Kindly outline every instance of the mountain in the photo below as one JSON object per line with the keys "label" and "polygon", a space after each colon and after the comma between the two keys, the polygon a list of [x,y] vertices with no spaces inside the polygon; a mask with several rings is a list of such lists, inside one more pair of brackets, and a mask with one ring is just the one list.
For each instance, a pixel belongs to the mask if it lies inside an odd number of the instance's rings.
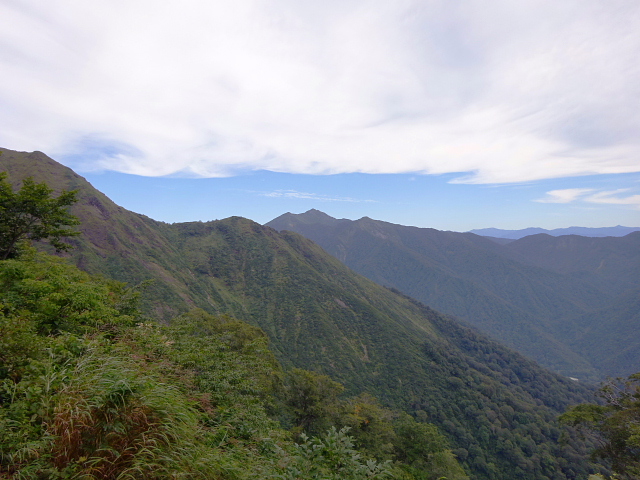
{"label": "mountain", "polygon": [[640,333],[637,328],[640,323],[640,295],[635,291],[631,291],[619,296],[605,308],[590,312],[572,320],[572,324],[576,326],[570,345],[575,349],[589,353],[593,363],[598,363],[600,371],[608,377],[617,377],[631,374],[636,372],[638,360],[640,356]]}
{"label": "mountain", "polygon": [[633,232],[621,237],[593,238],[575,235],[555,237],[544,234],[534,235],[510,242],[503,251],[512,258],[526,264],[539,267],[586,282],[612,296],[622,295],[629,291],[640,291],[640,232]]}
{"label": "mountain", "polygon": [[[585,343],[578,340],[592,317],[602,316],[603,311],[609,312],[610,326],[620,328],[629,321],[628,308],[614,309],[618,296],[640,292],[640,246],[637,232],[618,238],[553,237],[544,234],[531,236],[502,245],[472,233],[443,232],[434,229],[410,227],[364,218],[355,221],[330,219],[313,210],[303,214],[285,214],[266,224],[280,231],[295,231],[313,240],[352,269],[383,285],[393,287],[434,308],[465,320],[493,337],[544,365],[567,376],[594,381],[612,374],[612,368],[619,368],[615,375],[627,375],[640,369],[640,356],[613,364],[599,360],[607,356],[605,343],[593,346],[599,353],[583,349]],[[634,328],[632,332],[620,332],[621,338],[626,336],[630,349],[637,341]],[[322,218],[322,223],[314,223],[314,218]],[[615,310],[621,317],[611,318]]]}
{"label": "mountain", "polygon": [[561,228],[549,230],[541,228],[532,227],[518,230],[506,230],[494,228],[474,229],[469,232],[479,235],[499,239],[519,239],[530,235],[543,234],[547,234],[552,236],[577,235],[588,237],[621,237],[633,232],[640,231],[640,227],[627,227],[618,225],[613,227],[589,228],[591,227],[575,227]]}
{"label": "mountain", "polygon": [[[552,373],[475,331],[398,292],[382,287],[349,269],[313,242],[294,232],[280,232],[239,216],[217,221],[164,224],[118,207],[79,176],[40,153],[23,153],[3,150],[0,166],[17,183],[26,173],[57,188],[78,188],[80,201],[72,211],[82,219],[82,234],[70,258],[88,271],[135,283],[151,278],[156,283],[147,288],[145,306],[148,314],[162,320],[197,306],[213,313],[226,313],[261,327],[269,337],[273,352],[285,367],[300,367],[324,373],[343,383],[351,394],[370,392],[386,405],[411,412],[415,417],[435,423],[448,436],[461,463],[478,479],[569,479],[588,475],[584,444],[570,431],[563,431],[556,423],[557,415],[569,406],[589,399],[592,391],[580,383]],[[316,214],[317,218],[330,224],[344,223]],[[487,249],[498,247],[486,239]]]}
{"label": "mountain", "polygon": [[526,237],[509,243],[505,248],[506,252],[524,263],[535,265],[590,284],[610,298],[606,305],[577,316],[564,318],[565,330],[563,334],[574,351],[587,352],[592,363],[597,366],[603,376],[612,377],[629,375],[637,371],[640,352],[640,297],[640,232],[633,232],[623,237],[592,238],[573,235],[554,237],[542,234]]}

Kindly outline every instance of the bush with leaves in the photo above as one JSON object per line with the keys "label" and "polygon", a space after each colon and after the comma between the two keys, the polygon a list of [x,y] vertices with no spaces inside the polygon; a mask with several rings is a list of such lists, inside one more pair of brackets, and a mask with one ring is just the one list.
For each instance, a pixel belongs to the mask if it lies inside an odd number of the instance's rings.
{"label": "bush with leaves", "polygon": [[9,475],[18,478],[124,478],[171,478],[176,475],[187,478],[193,475],[212,475],[218,472],[218,462],[213,450],[207,446],[206,435],[200,425],[200,413],[178,382],[168,383],[162,369],[137,355],[135,346],[120,341],[137,320],[130,292],[120,284],[92,277],[67,264],[62,259],[32,252],[20,259],[0,261],[0,432],[0,477]]}
{"label": "bush with leaves", "polygon": [[344,402],[343,411],[339,423],[349,427],[349,431],[360,451],[372,458],[388,460],[395,458],[395,448],[394,444],[398,441],[397,434],[394,428],[394,421],[398,414],[381,406],[375,397],[365,393],[349,399]]}
{"label": "bush with leaves", "polygon": [[79,334],[96,330],[106,332],[133,325],[137,314],[129,304],[129,289],[119,282],[97,279],[71,265],[64,259],[40,253],[31,249],[18,260],[10,260],[0,261],[0,314],[19,322],[28,322],[40,336],[67,332]]}
{"label": "bush with leaves", "polygon": [[228,437],[248,440],[267,434],[278,425],[268,416],[267,411],[273,408],[273,394],[275,385],[281,380],[281,368],[269,348],[266,335],[259,329],[227,316],[213,316],[201,310],[196,309],[173,320],[169,327],[162,330],[171,339],[171,348],[167,350],[168,357],[181,366],[194,372],[194,386],[206,396],[211,415],[208,421],[224,431]]}
{"label": "bush with leaves", "polygon": [[334,426],[326,434],[309,438],[304,433],[300,435],[301,443],[297,444],[288,452],[284,452],[276,467],[279,473],[269,478],[278,478],[284,480],[359,480],[392,478],[390,462],[379,463],[371,459],[364,459],[354,446],[353,438],[347,435],[349,428],[345,427],[338,431]]}
{"label": "bush with leaves", "polygon": [[283,394],[285,404],[292,417],[295,433],[304,433],[308,435],[316,435],[324,432],[333,425],[339,423],[339,418],[343,414],[342,403],[339,399],[339,395],[344,391],[344,386],[325,375],[303,369],[295,368],[287,373]]}
{"label": "bush with leaves", "polygon": [[580,427],[590,435],[599,446],[592,452],[593,459],[602,459],[610,463],[612,469],[616,474],[616,478],[633,480],[640,477],[640,373],[636,373],[624,381],[620,379],[611,381],[601,387],[598,393],[599,397],[603,399],[603,404],[583,404],[575,406],[560,417],[562,423]]}
{"label": "bush with leaves", "polygon": [[444,476],[449,480],[468,480],[468,476],[458,462],[454,454],[449,450],[448,442],[433,424],[418,422],[407,413],[401,413],[394,424],[396,435],[395,448],[396,456],[402,470],[416,480],[436,480]]}

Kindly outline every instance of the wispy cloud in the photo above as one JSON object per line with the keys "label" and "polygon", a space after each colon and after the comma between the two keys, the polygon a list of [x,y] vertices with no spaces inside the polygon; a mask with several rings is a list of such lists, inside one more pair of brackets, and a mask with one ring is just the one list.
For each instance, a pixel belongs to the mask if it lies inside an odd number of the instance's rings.
{"label": "wispy cloud", "polygon": [[0,145],[21,150],[42,150],[73,163],[87,157],[93,167],[151,176],[179,173],[210,177],[231,175],[249,169],[318,174],[357,172],[380,173],[460,173],[459,183],[504,183],[589,174],[640,172],[640,61],[640,1],[563,0],[482,1],[359,0],[314,2],[294,0],[213,2],[206,0],[53,1],[23,0],[0,3]]}
{"label": "wispy cloud", "polygon": [[603,191],[589,196],[584,200],[591,203],[621,205],[629,205],[640,209],[640,194],[628,195],[621,195],[631,189],[618,189],[611,191]]}
{"label": "wispy cloud", "polygon": [[535,200],[536,201],[542,203],[569,203],[574,201],[588,193],[593,191],[593,189],[577,188],[567,189],[553,190],[546,193],[545,197]]}
{"label": "wispy cloud", "polygon": [[600,191],[593,193],[595,189],[581,188],[553,190],[546,193],[545,197],[535,200],[541,203],[569,203],[578,201],[583,202],[596,204],[625,205],[631,206],[640,209],[640,194],[622,195],[632,189],[619,189],[607,191]]}
{"label": "wispy cloud", "polygon": [[259,195],[274,198],[288,198],[307,199],[319,201],[334,202],[375,202],[372,200],[364,200],[347,197],[340,197],[324,195],[293,190],[277,190],[272,192],[262,193]]}

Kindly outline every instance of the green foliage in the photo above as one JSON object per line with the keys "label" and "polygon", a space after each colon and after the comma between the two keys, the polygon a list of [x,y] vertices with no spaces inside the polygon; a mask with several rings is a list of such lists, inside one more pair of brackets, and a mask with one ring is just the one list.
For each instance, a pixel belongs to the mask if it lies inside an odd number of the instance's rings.
{"label": "green foliage", "polygon": [[38,355],[23,364],[19,377],[5,378],[0,381],[0,429],[3,433],[0,439],[0,472],[6,471],[10,473],[23,472],[25,476],[29,477],[28,471],[37,471],[44,466],[37,461],[51,448],[52,437],[48,432],[47,425],[53,421],[57,395],[68,380],[72,365],[83,345],[77,338],[64,335],[56,338],[43,338],[36,344],[44,351],[37,351]]}
{"label": "green foliage", "polygon": [[274,407],[273,395],[275,386],[281,382],[282,373],[279,365],[268,348],[267,338],[260,329],[226,316],[213,316],[201,310],[194,310],[175,319],[171,326],[162,330],[171,340],[165,355],[172,361],[194,373],[192,380],[194,386],[201,394],[202,408],[209,412],[208,424],[217,427],[219,436],[254,441],[277,429],[277,424],[267,415]]}
{"label": "green foliage", "polygon": [[18,255],[25,241],[37,241],[45,239],[58,250],[68,250],[71,246],[62,241],[62,237],[76,236],[80,233],[68,227],[79,224],[78,219],[67,211],[68,207],[76,202],[77,191],[63,191],[56,197],[52,196],[53,190],[43,183],[35,183],[32,178],[24,178],[22,187],[19,191],[14,192],[5,172],[0,172],[0,260],[14,257]]}
{"label": "green foliage", "polygon": [[37,335],[35,327],[32,322],[24,318],[9,316],[5,316],[4,312],[0,312],[0,379],[12,377],[20,376],[22,370],[29,362],[31,358],[35,358],[38,355],[41,348],[41,337]]}
{"label": "green foliage", "polygon": [[[92,476],[98,478],[168,478],[174,473],[187,474],[193,469],[189,464],[198,459],[193,455],[197,450],[199,432],[198,413],[175,385],[168,385],[147,369],[142,369],[126,357],[106,354],[98,349],[82,356],[71,369],[65,371],[66,381],[50,401],[54,405],[51,417],[46,419],[46,433],[49,461],[40,467],[42,471],[59,472],[72,477]],[[40,463],[42,447],[37,456],[24,458],[22,472],[32,470]]]}
{"label": "green foliage", "polygon": [[338,397],[344,389],[342,385],[332,380],[328,376],[297,368],[288,372],[284,393],[285,404],[293,415],[293,422],[297,430],[309,434],[315,434],[325,431],[330,425],[335,423],[339,413],[339,406]]}
{"label": "green foliage", "polygon": [[[340,423],[350,428],[350,433],[359,449],[372,458],[383,459],[400,459],[395,449],[395,445],[401,432],[394,428],[394,417],[398,415],[391,410],[383,408],[372,395],[364,393],[346,401],[343,408],[344,412],[340,419]],[[436,426],[431,426],[436,430]]]}
{"label": "green foliage", "polygon": [[392,478],[390,462],[380,463],[370,459],[366,461],[355,448],[352,438],[347,435],[349,429],[346,427],[338,431],[333,426],[325,435],[309,438],[303,433],[301,437],[302,442],[294,446],[290,452],[284,453],[277,467],[278,473],[270,478],[276,478],[284,480],[368,480]]}
{"label": "green foliage", "polygon": [[395,445],[396,458],[401,464],[400,468],[414,480],[437,480],[443,477],[449,480],[468,480],[468,476],[458,462],[455,456],[449,449],[448,441],[440,433],[434,425],[426,423],[418,422],[412,417],[406,414],[401,414],[394,424],[396,434]]}
{"label": "green foliage", "polygon": [[610,381],[599,390],[599,396],[604,400],[604,404],[582,404],[574,407],[561,416],[561,421],[568,424],[582,427],[597,439],[598,446],[593,452],[593,457],[603,459],[611,464],[612,469],[619,478],[630,479],[637,479],[640,475],[640,373],[630,376],[626,382]]}
{"label": "green foliage", "polygon": [[[168,327],[142,320],[135,304],[140,289],[131,289],[117,282],[90,276],[60,259],[30,250],[17,259],[0,261],[0,462],[0,478],[51,479],[158,479],[181,478],[244,479],[282,478],[299,479],[343,479],[424,478],[408,476],[394,460],[396,435],[391,422],[395,414],[381,407],[373,397],[364,395],[345,401],[338,398],[344,387],[327,376],[294,368],[286,378],[270,350],[263,330],[225,315],[212,315],[198,308],[176,318]],[[293,443],[270,414],[276,410],[276,398],[285,398],[288,414],[309,431],[320,432],[311,438],[294,431],[301,443]],[[334,426],[346,423],[352,425],[355,438]],[[453,464],[439,471],[455,472],[460,468],[453,458]]]}
{"label": "green foliage", "polygon": [[[65,478],[88,467],[78,463],[88,450],[87,441],[100,441],[93,449],[112,449],[105,437],[113,438],[112,434],[99,435],[97,429],[85,434],[80,424],[86,422],[103,425],[95,416],[108,415],[95,404],[97,396],[110,392],[105,382],[110,379],[121,385],[137,381],[136,373],[127,372],[122,359],[113,367],[115,360],[102,349],[102,342],[117,335],[135,322],[134,311],[127,307],[126,289],[120,284],[91,277],[60,259],[31,251],[19,258],[0,262],[0,360],[0,430],[3,434],[0,444],[0,462],[7,471],[26,478]],[[65,414],[71,425],[63,434],[57,429],[62,427]],[[91,468],[98,468],[100,461],[94,454]],[[72,439],[74,432],[82,433],[79,438]],[[131,430],[122,424],[128,436]],[[70,451],[79,451],[76,459]],[[112,458],[103,461],[110,463],[116,461]],[[147,399],[151,391],[147,385]]]}
{"label": "green foliage", "polygon": [[[0,477],[33,478],[135,478],[154,479],[183,478],[248,478],[242,471],[270,463],[262,455],[275,452],[275,444],[285,436],[259,407],[267,390],[267,378],[277,366],[266,346],[266,338],[258,329],[231,319],[200,318],[172,329],[136,322],[130,292],[122,285],[92,277],[54,257],[34,253],[26,259],[1,261],[2,295],[0,373]],[[212,327],[205,335],[194,337],[194,330]],[[60,317],[55,329],[50,327],[54,318]],[[191,370],[180,363],[190,364]]]}
{"label": "green foliage", "polygon": [[102,280],[98,281],[89,275],[66,263],[63,259],[29,251],[22,260],[6,260],[0,262],[0,313],[7,318],[15,318],[18,324],[23,324],[23,331],[33,328],[39,334],[57,334],[63,331],[78,333],[96,328],[106,331],[113,330],[125,325],[134,323],[136,312],[129,304],[129,290],[118,282]]}
{"label": "green foliage", "polygon": [[415,462],[420,461],[424,461],[428,455],[439,452],[447,448],[447,441],[438,431],[434,425],[416,422],[414,418],[406,414],[402,414],[396,422],[395,427],[398,437],[396,444],[396,448],[399,460],[411,465]]}

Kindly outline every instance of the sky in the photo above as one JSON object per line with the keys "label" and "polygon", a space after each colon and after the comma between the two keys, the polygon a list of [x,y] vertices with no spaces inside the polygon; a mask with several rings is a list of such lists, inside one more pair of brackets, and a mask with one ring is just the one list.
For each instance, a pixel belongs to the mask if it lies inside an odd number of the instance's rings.
{"label": "sky", "polygon": [[638,0],[489,0],[323,0],[180,0],[47,0],[0,0],[0,146],[21,151],[39,150],[77,171],[121,206],[166,222],[218,219],[237,214],[263,223],[285,212],[300,213],[314,207],[338,218],[370,217],[402,224],[458,231],[480,228],[640,226],[640,11]]}

